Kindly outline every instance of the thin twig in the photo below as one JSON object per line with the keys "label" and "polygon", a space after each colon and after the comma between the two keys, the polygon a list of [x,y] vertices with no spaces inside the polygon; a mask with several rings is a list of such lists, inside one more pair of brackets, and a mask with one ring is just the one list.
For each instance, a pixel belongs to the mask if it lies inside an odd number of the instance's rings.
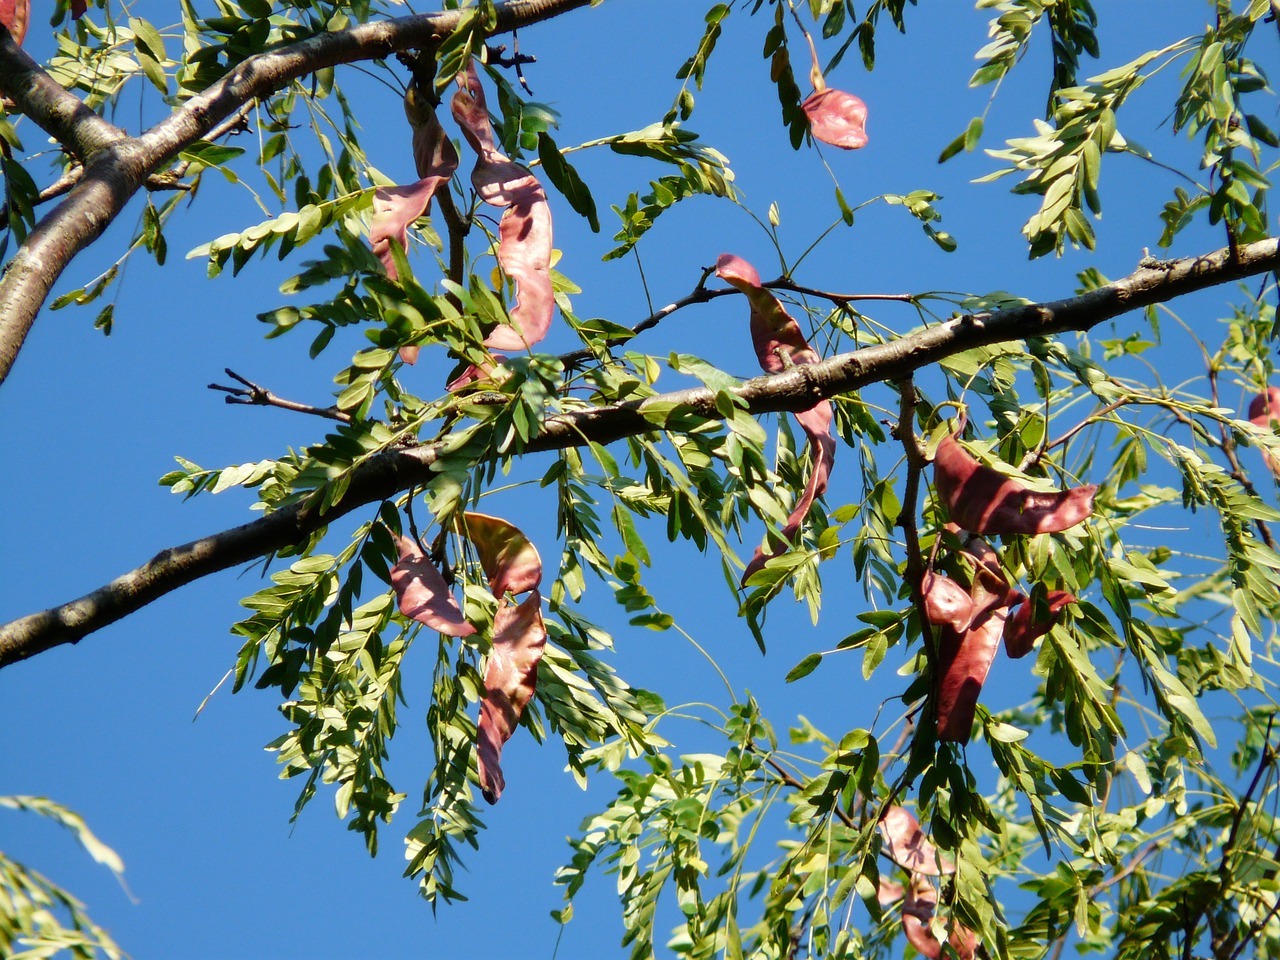
{"label": "thin twig", "polygon": [[[1237,960],[1242,951],[1247,947],[1252,940],[1280,911],[1280,899],[1271,907],[1265,915],[1251,924],[1249,930],[1233,947],[1227,960]],[[1234,929],[1231,935],[1225,938],[1222,949],[1216,954],[1220,956],[1232,942],[1232,938],[1236,936]]]}
{"label": "thin twig", "polygon": [[532,97],[533,93],[522,70],[523,65],[537,62],[536,56],[520,53],[518,31],[513,31],[513,54],[509,57],[505,56],[506,45],[487,45],[487,62],[494,66],[509,68],[514,67],[518,81],[522,89]]}
{"label": "thin twig", "polygon": [[915,304],[921,299],[920,295],[910,294],[839,293],[801,285],[784,276],[761,284],[766,288],[785,291],[825,299],[834,303],[843,304],[860,301],[898,302]]}
{"label": "thin twig", "polygon": [[[611,347],[627,342],[636,335],[657,326],[662,320],[681,309],[696,304],[709,302],[720,297],[738,293],[737,289],[708,289],[705,285],[714,268],[704,268],[702,275],[692,291],[685,296],[664,306],[630,328],[630,334],[609,339],[605,341],[606,346]],[[593,359],[595,354],[588,348],[562,354],[557,358],[568,367]]]}
{"label": "thin twig", "polygon": [[1024,471],[1039,462],[1049,450],[1064,445],[1073,437],[1090,425],[1100,420],[1117,409],[1133,401],[1123,398],[1106,405],[1070,428],[1056,439],[1044,442],[1034,450],[1027,453],[1018,469]]}
{"label": "thin twig", "polygon": [[1158,849],[1162,845],[1162,841],[1158,839],[1149,842],[1138,849],[1126,865],[1112,876],[1102,881],[1090,888],[1087,895],[1090,899],[1114,885],[1124,880],[1140,867],[1143,861]]}
{"label": "thin twig", "polygon": [[[1259,499],[1256,489],[1249,478],[1238,458],[1234,439],[1228,430],[1225,423],[1220,423],[1221,449],[1228,463],[1230,476],[1238,482],[1249,496],[1255,499]],[[1208,375],[1211,389],[1211,397],[1214,408],[1220,407],[1218,384],[1218,368],[1211,364]],[[1256,518],[1254,523],[1260,537],[1267,546],[1274,550],[1275,546],[1268,524],[1260,518]]]}
{"label": "thin twig", "polygon": [[[740,293],[735,289],[707,289],[705,284],[714,272],[713,266],[703,269],[702,276],[691,293],[661,308],[632,327],[630,335],[608,339],[605,345],[612,347],[626,342],[636,335],[656,326],[668,316],[688,306],[709,302],[720,297]],[[784,276],[761,284],[768,289],[779,290],[826,299],[841,306],[856,301],[874,301],[916,303],[921,297],[915,294],[845,294],[822,290],[797,284]],[[592,359],[594,355],[590,350],[583,349],[559,355],[559,359],[568,366]]]}
{"label": "thin twig", "polygon": [[903,531],[906,551],[906,575],[916,611],[927,657],[931,668],[937,665],[937,650],[925,608],[922,586],[925,573],[925,566],[919,543],[919,534],[916,522],[916,509],[921,474],[928,462],[914,431],[914,414],[917,397],[912,377],[908,376],[897,383],[900,394],[900,412],[895,432],[906,453],[907,472],[902,505],[896,524]]}
{"label": "thin twig", "polygon": [[[766,755],[765,762],[779,777],[785,785],[797,790],[804,790],[804,784],[788,771],[772,757]],[[836,804],[832,804],[832,811],[847,828],[856,829],[856,821],[847,813]]]}
{"label": "thin twig", "polygon": [[345,423],[352,423],[352,417],[335,406],[323,408],[278,397],[269,390],[239,375],[229,368],[224,368],[224,373],[245,386],[242,388],[210,383],[208,389],[226,393],[225,403],[232,404],[270,406],[329,419]]}
{"label": "thin twig", "polygon": [[1225,879],[1229,859],[1234,849],[1247,807],[1252,801],[1252,795],[1259,785],[1266,771],[1275,763],[1277,756],[1270,743],[1270,738],[1275,719],[1275,713],[1268,716],[1267,725],[1263,739],[1263,746],[1256,771],[1245,793],[1241,798],[1237,806],[1227,840],[1224,845],[1218,873]]}

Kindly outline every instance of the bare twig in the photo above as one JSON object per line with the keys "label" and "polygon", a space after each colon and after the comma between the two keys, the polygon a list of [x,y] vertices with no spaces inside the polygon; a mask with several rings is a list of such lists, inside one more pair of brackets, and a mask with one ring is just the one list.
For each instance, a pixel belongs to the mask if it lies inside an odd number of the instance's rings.
{"label": "bare twig", "polygon": [[921,295],[913,294],[839,293],[801,285],[785,277],[781,277],[761,284],[766,288],[785,291],[824,299],[840,305],[861,301],[899,302],[913,304],[917,303],[922,299]]}
{"label": "bare twig", "polygon": [[[1239,460],[1236,450],[1236,443],[1225,423],[1219,423],[1221,449],[1228,463],[1230,476],[1237,481],[1250,497],[1257,499],[1259,495]],[[1220,407],[1218,383],[1218,368],[1211,363],[1208,376],[1211,387],[1211,397],[1214,407]],[[1268,524],[1260,518],[1255,518],[1255,525],[1260,537],[1267,546],[1274,550],[1275,546]]]}
{"label": "bare twig", "polygon": [[1238,942],[1231,946],[1231,941],[1235,936],[1235,931],[1224,940],[1223,947],[1216,952],[1215,956],[1221,958],[1230,946],[1230,953],[1225,960],[1236,960],[1253,939],[1280,911],[1280,899],[1271,906],[1267,913],[1253,922],[1245,935],[1237,938]]}
{"label": "bare twig", "polygon": [[1159,849],[1164,841],[1158,839],[1151,841],[1139,848],[1125,865],[1113,875],[1090,888],[1087,895],[1091,899],[1112,886],[1122,881],[1136,871],[1148,857]]}
{"label": "bare twig", "polygon": [[[708,289],[705,285],[715,268],[704,268],[701,277],[691,292],[685,296],[664,306],[633,326],[628,336],[611,338],[605,344],[610,347],[619,345],[628,341],[637,334],[657,326],[663,319],[688,306],[709,302],[720,297],[736,294],[736,289]],[[558,359],[568,367],[591,360],[594,356],[593,352],[586,349],[561,354]]]}
{"label": "bare twig", "polygon": [[1106,405],[1074,425],[1054,440],[1049,441],[1047,432],[1041,445],[1026,454],[1018,468],[1023,471],[1039,462],[1049,450],[1066,444],[1072,438],[1090,425],[1099,421],[1117,409],[1133,401],[1128,398],[1122,398]]}
{"label": "bare twig", "polygon": [[352,417],[335,406],[322,408],[278,397],[269,390],[241,376],[229,368],[224,368],[224,373],[245,386],[235,387],[210,383],[207,388],[227,394],[224,402],[231,404],[270,406],[291,411],[312,415],[345,423],[352,423]]}
{"label": "bare twig", "polygon": [[519,84],[525,92],[532,96],[532,91],[523,72],[523,65],[537,62],[536,56],[520,53],[518,32],[513,31],[513,54],[509,57],[505,55],[506,45],[487,45],[487,62],[494,66],[509,68],[514,67]]}

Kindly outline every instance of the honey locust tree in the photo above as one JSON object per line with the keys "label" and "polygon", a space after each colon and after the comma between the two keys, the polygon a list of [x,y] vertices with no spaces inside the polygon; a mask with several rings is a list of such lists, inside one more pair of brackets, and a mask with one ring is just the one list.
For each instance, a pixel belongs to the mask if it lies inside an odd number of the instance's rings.
{"label": "honey locust tree", "polygon": [[[160,483],[189,500],[247,488],[256,514],[93,586],[64,554],[41,575],[84,595],[34,613],[6,590],[0,661],[6,684],[100,630],[218,571],[248,568],[229,685],[277,700],[285,730],[269,744],[305,804],[324,795],[369,849],[404,840],[409,877],[433,907],[465,898],[464,866],[515,854],[482,844],[486,804],[520,802],[522,763],[560,767],[598,802],[563,856],[561,925],[596,873],[617,887],[623,949],[632,956],[925,957],[1270,957],[1280,952],[1275,685],[1280,388],[1272,387],[1279,249],[1268,204],[1277,108],[1263,68],[1280,46],[1276,2],[1189,0],[1152,6],[1143,22],[1090,0],[980,0],[977,13],[891,0],[680,0],[647,28],[684,51],[666,64],[633,35],[611,41],[663,107],[619,133],[627,91],[594,81],[584,49],[550,79],[533,60],[627,0],[479,0],[420,14],[358,0],[59,4],[51,11],[0,3],[5,270],[0,287],[0,401],[12,407],[30,343],[66,308],[107,333],[140,321],[119,288],[127,265],[164,284],[175,238],[188,238],[209,279],[167,297],[219,299],[225,323],[279,340],[272,374],[227,372],[213,388],[234,404],[287,410],[288,436],[273,455],[213,468],[183,457]],[[121,950],[64,889],[14,858],[0,855],[0,945],[6,954],[117,956]],[[720,590],[737,615],[715,625],[725,684],[689,693],[678,668],[630,680],[635,647],[684,631],[663,597]],[[942,66],[966,16],[990,23],[963,101]],[[118,871],[121,862],[66,807],[17,794],[0,803],[69,826],[95,858]],[[737,682],[745,660],[811,701],[779,716]],[[426,771],[389,764],[407,702],[431,739]],[[969,231],[941,229],[948,201],[903,174],[979,176],[948,181],[973,204]],[[330,396],[294,396],[279,385],[317,367],[337,385]],[[1103,203],[1140,237],[1118,256]],[[286,276],[277,295],[248,285],[277,261]],[[940,121],[927,104],[946,100],[978,116]],[[771,202],[805,187],[825,205]],[[915,64],[911,44],[945,24]],[[748,96],[747,68],[773,92]],[[909,275],[910,293],[879,285]],[[109,367],[115,337],[94,351]]]}

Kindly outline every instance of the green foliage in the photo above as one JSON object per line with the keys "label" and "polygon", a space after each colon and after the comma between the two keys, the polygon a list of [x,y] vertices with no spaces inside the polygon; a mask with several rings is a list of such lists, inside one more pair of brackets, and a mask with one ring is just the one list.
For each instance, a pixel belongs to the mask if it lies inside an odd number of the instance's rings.
{"label": "green foliage", "polygon": [[[557,357],[533,348],[498,363],[484,343],[519,302],[485,211],[464,178],[455,178],[394,254],[395,280],[367,245],[374,191],[389,184],[363,151],[357,115],[329,67],[266,96],[256,105],[257,151],[201,140],[177,154],[158,185],[194,198],[210,172],[253,198],[258,221],[197,246],[212,278],[269,251],[298,263],[277,307],[258,315],[271,338],[308,328],[307,356],[333,366],[332,430],[321,440],[265,459],[209,470],[183,458],[159,482],[187,498],[248,487],[264,515],[303,505],[328,523],[263,561],[264,583],[244,599],[233,688],[266,690],[279,699],[283,731],[271,742],[284,778],[299,778],[298,813],[322,790],[372,855],[387,828],[406,836],[409,876],[432,905],[466,899],[463,868],[482,838],[475,742],[500,603],[456,521],[509,483],[536,486],[560,540],[540,545],[556,573],[544,599],[548,639],[519,732],[581,784],[608,778],[618,793],[570,839],[561,924],[594,869],[614,879],[630,956],[759,957],[901,955],[905,915],[882,890],[919,880],[890,858],[879,824],[886,810],[908,806],[955,869],[937,882],[937,934],[971,929],[987,957],[1038,960],[1072,949],[1124,958],[1280,956],[1274,676],[1280,596],[1272,484],[1280,438],[1233,409],[1266,388],[1273,376],[1274,285],[1230,308],[1216,342],[1181,321],[995,344],[945,354],[907,380],[833,398],[840,478],[787,543],[781,534],[814,466],[787,419],[753,416],[739,378],[700,356],[638,353],[645,330],[671,313],[718,297],[705,272],[690,295],[639,326],[574,315],[574,280],[552,270],[554,304],[582,349]],[[1160,71],[1177,67],[1184,79],[1168,111],[1174,132],[1197,139],[1199,159],[1158,214],[1164,247],[1191,224],[1218,226],[1231,249],[1265,236],[1278,139],[1267,123],[1275,101],[1248,49],[1272,4],[1215,2],[1207,30],[1081,80],[1082,58],[1099,58],[1099,11],[1087,0],[979,0],[996,15],[971,84],[995,86],[1030,66],[1039,35],[1050,50],[1047,120],[991,154],[1039,206],[1022,228],[1031,257],[1096,246],[1104,158],[1164,164],[1120,132],[1126,102]],[[854,44],[870,70],[881,17],[905,32],[906,0],[711,3],[668,113],[641,128],[562,148],[552,136],[559,116],[491,67],[497,138],[598,231],[597,199],[567,155],[606,145],[623,168],[656,161],[665,172],[612,206],[622,223],[605,260],[638,254],[659,216],[683,217],[694,195],[742,203],[727,157],[683,126],[738,9],[769,62],[785,136],[799,149],[808,130],[793,53],[810,32],[833,47],[828,73]],[[947,668],[919,579],[926,565],[968,584],[974,580],[927,459],[964,412],[966,447],[978,461],[1042,494],[1087,482],[1097,486],[1093,515],[1064,531],[990,534],[997,571],[1042,613],[1050,590],[1075,597],[1025,660],[997,656],[991,670],[1022,692],[1013,705],[978,702],[971,743],[939,742],[938,686]],[[880,705],[831,735],[798,716],[784,745],[752,697],[677,706],[625,679],[617,652],[624,632],[684,633],[661,599],[664,558],[677,554],[723,574],[747,627],[763,649],[769,610],[787,592],[818,623],[829,591],[861,592],[859,613],[829,650],[795,639],[784,680],[799,687],[841,668]],[[181,25],[159,28],[137,17],[63,28],[49,72],[99,110],[136,91],[182,103],[258,52],[369,19],[369,3],[220,1],[208,17],[184,1]],[[0,857],[0,947],[28,954],[120,955],[65,891]],[[847,296],[796,287],[786,272],[778,288],[825,357],[895,343],[903,333]],[[478,631],[464,638],[437,635],[400,611],[390,585],[400,534],[419,539]],[[461,6],[460,26],[414,62],[442,91],[485,46],[497,9],[489,0]],[[40,200],[35,161],[9,118],[0,118],[9,243],[29,236]],[[103,297],[138,247],[164,264],[175,197],[147,203],[125,256],[52,306],[84,305]],[[1028,302],[998,291],[904,296],[920,331]],[[434,761],[419,782],[391,784],[386,768],[406,701],[426,720]],[[875,197],[905,210],[943,251],[956,249],[927,188]],[[479,378],[456,391],[405,370],[404,348],[422,348]],[[1166,348],[1204,357],[1204,377],[1168,385],[1151,359]],[[119,864],[68,811],[22,797],[0,801],[56,817],[113,870]],[[984,114],[941,151],[941,160],[976,149],[987,127]],[[600,438],[561,436],[569,417],[587,412],[605,421]],[[344,496],[373,473],[380,500],[350,514]],[[778,553],[741,585],[742,556],[761,540]],[[837,186],[833,222],[854,226],[854,211]],[[776,210],[758,220],[783,260]],[[681,752],[690,717],[698,724],[698,752]],[[406,828],[403,806],[412,788],[423,800]],[[1081,273],[1082,293],[1106,284],[1092,268]],[[128,322],[107,306],[98,325]],[[532,471],[520,458],[553,449]],[[673,380],[706,393],[668,394]],[[421,456],[411,476],[396,455]],[[1170,547],[1169,526],[1192,531]]]}
{"label": "green foliage", "polygon": [[[0,853],[0,949],[15,960],[34,960],[62,953],[83,960],[121,960],[125,955],[111,937],[88,917],[81,902],[43,875]],[[120,876],[125,868],[119,856],[92,833],[81,817],[65,807],[45,798],[29,796],[0,796],[0,808],[31,813],[47,818],[72,832],[78,843],[90,857]]]}

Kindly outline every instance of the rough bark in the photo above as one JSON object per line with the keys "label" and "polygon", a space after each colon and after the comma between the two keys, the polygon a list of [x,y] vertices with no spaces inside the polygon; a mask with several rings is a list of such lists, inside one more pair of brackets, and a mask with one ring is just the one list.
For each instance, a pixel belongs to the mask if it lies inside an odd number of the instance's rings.
{"label": "rough bark", "polygon": [[[1122,314],[1217,285],[1280,269],[1280,240],[1269,239],[1238,248],[1139,269],[1127,277],[1080,296],[986,313],[964,315],[886,343],[744,382],[736,391],[753,414],[802,410],[819,401],[880,381],[899,381],[916,370],[973,347],[1087,329]],[[441,448],[428,444],[418,448],[388,450],[356,470],[347,492],[322,517],[314,507],[292,506],[246,524],[159,553],[149,562],[80,598],[0,626],[0,668],[63,644],[72,643],[188,583],[297,543],[359,506],[375,503],[428,480]],[[641,401],[624,402],[551,418],[525,451],[530,453],[579,446],[589,441],[607,443],[656,429],[644,415],[644,404],[681,405],[695,415],[718,420],[714,392],[696,387]]]}

